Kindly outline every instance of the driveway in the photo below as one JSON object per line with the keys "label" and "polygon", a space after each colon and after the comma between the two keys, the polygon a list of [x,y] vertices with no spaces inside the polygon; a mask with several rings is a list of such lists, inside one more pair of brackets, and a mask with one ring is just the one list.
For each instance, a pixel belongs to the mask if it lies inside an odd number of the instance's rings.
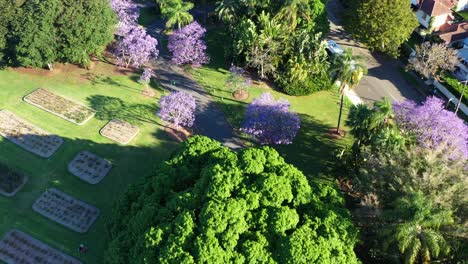
{"label": "driveway", "polygon": [[349,34],[345,32],[342,26],[342,15],[344,8],[339,0],[329,0],[327,6],[328,15],[330,22],[330,32],[327,38],[335,41],[344,48],[352,48],[355,55],[360,55],[364,57],[368,68],[368,74],[364,76],[355,91],[361,99],[367,102],[372,102],[387,97],[393,101],[401,101],[407,99],[413,100],[419,102],[423,100],[424,96],[413,87],[406,79],[401,72],[401,68],[404,67],[402,63],[396,59],[390,58],[384,55],[372,53],[362,44],[354,40]]}

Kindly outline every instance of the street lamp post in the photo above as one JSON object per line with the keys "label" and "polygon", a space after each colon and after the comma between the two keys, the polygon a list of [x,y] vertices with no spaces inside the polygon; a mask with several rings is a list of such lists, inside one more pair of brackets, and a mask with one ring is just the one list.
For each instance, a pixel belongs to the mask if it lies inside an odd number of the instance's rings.
{"label": "street lamp post", "polygon": [[468,80],[464,80],[466,81],[462,81],[464,82],[464,86],[460,97],[456,107],[455,113],[456,115],[458,111],[462,100],[464,95],[465,90]]}

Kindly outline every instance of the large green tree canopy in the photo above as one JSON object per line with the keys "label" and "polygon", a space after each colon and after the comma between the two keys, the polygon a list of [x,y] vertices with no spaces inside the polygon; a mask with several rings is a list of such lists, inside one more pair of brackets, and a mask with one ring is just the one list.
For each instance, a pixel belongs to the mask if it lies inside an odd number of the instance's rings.
{"label": "large green tree canopy", "polygon": [[140,184],[130,188],[116,206],[108,228],[111,240],[106,256],[107,263],[352,263],[358,262],[353,249],[357,239],[357,233],[349,217],[348,211],[343,208],[343,199],[334,188],[327,185],[310,185],[302,172],[284,161],[273,148],[247,149],[237,153],[206,137],[196,136],[189,139],[169,160],[157,167],[155,173]]}
{"label": "large green tree canopy", "polygon": [[379,51],[390,55],[394,57],[398,56],[398,50],[403,43],[408,40],[411,34],[418,25],[416,17],[410,7],[409,1],[405,0],[352,0],[347,13],[347,19],[345,27],[367,46],[369,49]]}
{"label": "large green tree canopy", "polygon": [[[0,11],[9,11],[5,17],[0,16],[0,53],[1,58],[2,46],[9,63],[24,66],[42,67],[58,61],[76,63],[84,65],[89,64],[89,55],[100,53],[113,39],[113,33],[115,22],[115,16],[111,9],[108,0],[75,0],[71,1],[51,0],[27,0],[13,4],[14,0],[0,0],[1,6],[5,1],[5,6],[0,7]],[[6,29],[8,30],[8,34],[1,34]],[[14,16],[8,15],[14,13]]]}

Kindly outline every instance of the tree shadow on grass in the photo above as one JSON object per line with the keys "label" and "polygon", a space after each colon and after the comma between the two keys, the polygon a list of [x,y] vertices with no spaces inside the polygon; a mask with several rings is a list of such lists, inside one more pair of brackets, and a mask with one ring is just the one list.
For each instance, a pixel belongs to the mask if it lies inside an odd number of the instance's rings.
{"label": "tree shadow on grass", "polygon": [[[63,138],[64,142],[55,154],[46,160],[4,139],[0,139],[0,162],[28,176],[29,180],[13,198],[0,198],[0,213],[3,217],[0,223],[0,238],[9,230],[17,228],[61,251],[80,259],[85,263],[102,263],[104,250],[107,246],[105,223],[110,216],[112,206],[126,190],[130,184],[140,182],[147,176],[153,173],[155,166],[167,158],[173,150],[177,147],[177,143],[160,137],[157,144],[150,146],[144,146],[120,145],[116,143],[100,143],[86,139]],[[101,213],[88,232],[84,234],[75,233],[33,211],[31,206],[45,190],[52,187],[57,188],[67,194],[99,208]],[[111,161],[113,166],[109,174],[99,183],[95,185],[88,184],[68,172],[67,166],[77,153],[83,150],[87,150]],[[75,247],[84,242],[90,249],[88,253],[79,255]]]}
{"label": "tree shadow on grass", "polygon": [[[281,154],[287,162],[293,164],[312,180],[325,181],[333,180],[334,163],[336,160],[336,155],[340,149],[351,143],[350,135],[338,140],[330,138],[328,130],[334,126],[322,122],[306,114],[300,114],[301,122],[301,127],[296,137],[291,145],[284,145],[274,146]],[[236,131],[238,131],[244,119],[244,114],[247,104],[245,103],[232,103],[228,101],[217,101],[218,106],[220,107]],[[240,137],[244,140],[247,146],[253,146],[257,145],[254,139],[240,133]]]}
{"label": "tree shadow on grass", "polygon": [[[91,82],[92,85],[103,85],[115,87],[131,91],[137,93],[141,94],[141,90],[131,86],[125,85],[120,82],[117,81],[111,77],[100,74],[96,74],[88,72],[89,73],[82,74],[81,77]],[[138,80],[138,76],[134,75],[133,75],[129,78]]]}
{"label": "tree shadow on grass", "polygon": [[276,146],[275,148],[280,152],[287,162],[293,164],[312,180],[324,181],[329,181],[334,179],[332,174],[334,170],[334,164],[336,160],[336,155],[340,149],[350,142],[349,136],[342,139],[332,139],[328,134],[328,130],[333,127],[323,123],[310,116],[304,114],[300,114],[301,120],[301,128],[295,139],[291,145]]}
{"label": "tree shadow on grass", "polygon": [[95,117],[100,120],[104,120],[119,119],[130,123],[136,125],[143,123],[141,122],[156,124],[161,125],[157,120],[156,114],[159,109],[156,104],[133,104],[124,102],[123,100],[119,98],[99,95],[94,95],[87,98],[87,100],[92,108],[96,110],[96,114]]}

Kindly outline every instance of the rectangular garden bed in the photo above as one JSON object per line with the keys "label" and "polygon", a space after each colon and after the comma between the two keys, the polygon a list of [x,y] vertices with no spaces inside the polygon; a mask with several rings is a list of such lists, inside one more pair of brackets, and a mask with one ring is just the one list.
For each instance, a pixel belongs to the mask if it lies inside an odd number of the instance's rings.
{"label": "rectangular garden bed", "polygon": [[0,194],[5,195],[3,196],[11,197],[15,195],[27,181],[28,178],[22,174],[15,171],[11,169],[5,165],[1,163],[0,164]]}
{"label": "rectangular garden bed", "polygon": [[47,264],[81,264],[80,261],[59,251],[36,239],[18,230],[14,229],[6,234],[0,242],[0,260],[8,264],[24,263],[25,264],[38,264],[42,263]]}
{"label": "rectangular garden bed", "polygon": [[48,158],[54,154],[63,143],[63,139],[56,135],[54,135],[34,125],[10,112],[6,110],[0,110],[0,135],[1,135],[10,141],[31,152],[45,158]]}
{"label": "rectangular garden bed", "polygon": [[99,214],[99,209],[64,193],[54,188],[50,188],[39,197],[33,205],[33,210],[46,217],[76,232],[83,233],[87,232],[92,224],[95,222]]}
{"label": "rectangular garden bed", "polygon": [[91,184],[96,184],[100,182],[109,172],[112,166],[110,162],[94,154],[87,151],[80,151],[75,157],[69,164],[68,167],[69,172],[83,180]]}
{"label": "rectangular garden bed", "polygon": [[94,116],[95,111],[83,104],[74,101],[59,95],[53,93],[47,90],[48,89],[39,88],[28,95],[24,97],[24,101],[62,118],[73,123],[80,125],[84,124]]}
{"label": "rectangular garden bed", "polygon": [[113,119],[104,127],[100,130],[101,135],[117,142],[124,145],[129,143],[139,132],[139,128],[128,123],[117,119]]}

